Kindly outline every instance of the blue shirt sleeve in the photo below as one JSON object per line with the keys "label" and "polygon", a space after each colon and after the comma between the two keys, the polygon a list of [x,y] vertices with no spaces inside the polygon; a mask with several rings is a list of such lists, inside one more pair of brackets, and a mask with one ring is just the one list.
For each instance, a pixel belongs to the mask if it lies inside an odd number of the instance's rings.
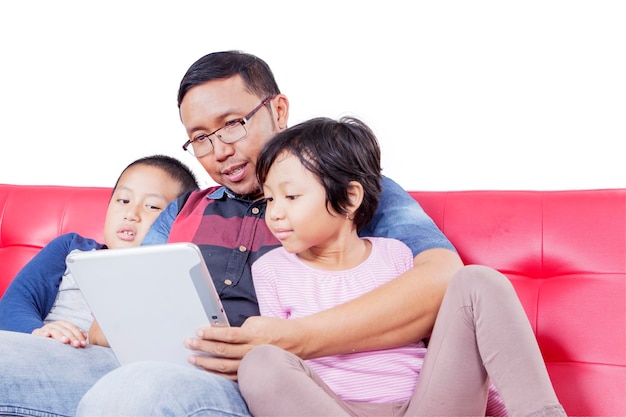
{"label": "blue shirt sleeve", "polygon": [[444,248],[456,251],[454,247],[432,220],[424,211],[417,201],[413,198],[399,185],[388,177],[383,177],[382,184],[382,191],[378,207],[371,222],[358,232],[360,236],[386,237],[401,240],[410,248],[414,256],[426,250],[436,248]]}
{"label": "blue shirt sleeve", "polygon": [[95,249],[101,249],[103,245],[74,233],[69,233],[56,238],[49,243],[30,261],[20,270],[9,286],[0,300],[0,330],[7,330],[28,333],[43,326],[43,321],[50,311],[57,297],[60,282],[66,270],[66,257],[71,251],[76,249],[84,251]]}
{"label": "blue shirt sleeve", "polygon": [[165,210],[161,212],[148,231],[141,244],[141,246],[167,243],[170,232],[173,224],[179,211],[178,199],[175,199],[166,206]]}

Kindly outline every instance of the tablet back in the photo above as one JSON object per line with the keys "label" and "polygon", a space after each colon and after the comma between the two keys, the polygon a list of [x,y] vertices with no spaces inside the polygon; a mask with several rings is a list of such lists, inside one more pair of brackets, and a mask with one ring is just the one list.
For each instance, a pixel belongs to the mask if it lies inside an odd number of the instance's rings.
{"label": "tablet back", "polygon": [[183,347],[184,338],[194,337],[197,328],[212,325],[228,325],[228,321],[208,270],[197,246],[190,243],[175,243],[130,248],[71,253],[67,258],[67,264],[113,351],[121,364],[145,360],[155,360],[186,364],[188,355],[198,354]]}

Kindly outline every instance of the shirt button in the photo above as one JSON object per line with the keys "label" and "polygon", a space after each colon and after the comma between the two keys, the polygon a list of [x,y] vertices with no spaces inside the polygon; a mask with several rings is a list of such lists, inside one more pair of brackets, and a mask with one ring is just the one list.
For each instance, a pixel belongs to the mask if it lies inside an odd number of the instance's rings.
{"label": "shirt button", "polygon": [[244,246],[242,244],[239,248],[240,253],[241,252],[244,252],[248,249]]}
{"label": "shirt button", "polygon": [[230,286],[231,284],[232,286],[232,281],[230,279],[226,279],[224,282],[225,284]]}
{"label": "shirt button", "polygon": [[253,209],[252,207],[252,212],[254,215],[258,215],[260,211],[258,207],[254,207]]}

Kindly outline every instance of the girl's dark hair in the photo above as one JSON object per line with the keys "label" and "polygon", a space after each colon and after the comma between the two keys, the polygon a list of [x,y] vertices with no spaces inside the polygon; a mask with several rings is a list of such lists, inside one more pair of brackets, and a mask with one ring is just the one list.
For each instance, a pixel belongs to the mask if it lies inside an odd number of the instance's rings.
{"label": "girl's dark hair", "polygon": [[180,107],[182,101],[187,92],[194,87],[216,79],[226,79],[238,75],[243,78],[247,91],[261,98],[277,95],[280,91],[270,68],[264,61],[253,55],[234,50],[207,54],[191,65],[181,81],[178,93],[178,106]]}
{"label": "girl's dark hair", "polygon": [[364,192],[363,202],[354,215],[354,221],[358,230],[366,225],[372,218],[376,210],[381,190],[381,181],[380,150],[378,142],[372,130],[363,122],[353,117],[344,117],[337,121],[327,118],[315,118],[289,128],[279,133],[264,146],[257,161],[256,172],[260,185],[264,184],[270,167],[281,154],[288,153],[298,157],[303,166],[317,177],[326,191],[326,202],[338,213],[347,214],[346,208],[350,206],[349,191],[351,181],[357,181],[363,186]]}
{"label": "girl's dark hair", "polygon": [[166,155],[153,155],[140,158],[129,164],[122,172],[118,178],[113,189],[116,189],[120,179],[125,172],[130,168],[137,165],[143,165],[152,166],[160,169],[167,173],[170,177],[176,181],[178,181],[181,187],[181,195],[189,191],[200,189],[195,176],[191,169],[183,163],[177,159]]}

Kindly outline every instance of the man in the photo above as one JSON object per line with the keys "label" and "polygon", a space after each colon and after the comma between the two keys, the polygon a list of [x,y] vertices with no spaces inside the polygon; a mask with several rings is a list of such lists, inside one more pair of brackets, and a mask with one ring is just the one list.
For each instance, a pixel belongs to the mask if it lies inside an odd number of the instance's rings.
{"label": "man", "polygon": [[[241,358],[254,346],[268,343],[277,345],[305,359],[322,356],[402,345],[428,336],[449,279],[463,265],[453,247],[412,199],[396,184],[387,179],[383,183],[384,192],[376,218],[362,233],[370,235],[386,235],[404,240],[414,251],[416,267],[390,284],[338,308],[302,319],[283,321],[258,316],[249,267],[259,256],[278,245],[263,222],[265,207],[255,173],[256,158],[264,144],[276,133],[287,127],[289,110],[288,98],[280,92],[269,67],[259,58],[239,52],[221,52],[207,55],[194,63],[182,80],[178,97],[180,116],[189,138],[185,147],[193,152],[212,179],[225,187],[192,194],[187,201],[172,205],[158,221],[146,239],[146,243],[193,241],[201,247],[213,276],[219,277],[217,285],[231,323],[241,327],[200,329],[198,338],[185,341],[188,348],[216,356],[191,355],[190,362],[210,372],[202,373],[151,363],[124,367],[109,374],[89,392],[79,407],[79,414],[88,415],[109,406],[109,414],[143,413],[183,415],[204,411],[213,415],[221,411],[236,414],[245,413],[245,405],[239,397],[236,385],[226,381],[234,380]],[[226,410],[220,409],[224,404],[214,398],[217,389],[230,399]],[[140,385],[141,393],[134,392],[127,402],[119,397]],[[232,231],[232,236],[225,237],[215,232],[227,229]],[[164,394],[177,399],[176,403],[161,398]],[[197,409],[182,408],[179,404],[194,405]],[[219,217],[217,213],[225,213],[228,218]]]}
{"label": "man", "polygon": [[[463,266],[453,247],[412,198],[391,180],[385,178],[379,208],[372,223],[363,229],[362,235],[394,237],[404,241],[414,251],[415,268],[360,298],[336,308],[303,319],[284,321],[259,316],[249,267],[259,257],[280,244],[271,235],[263,220],[265,208],[255,174],[256,159],[261,148],[273,135],[288,126],[289,101],[280,91],[267,64],[255,56],[234,51],[209,54],[192,65],[181,82],[178,101],[181,119],[189,138],[184,148],[191,150],[212,178],[223,187],[195,193],[169,206],[154,225],[143,243],[191,241],[199,245],[212,272],[233,328],[199,328],[198,337],[184,342],[190,349],[190,362],[208,372],[162,363],[138,363],[117,368],[103,348],[93,347],[94,364],[86,358],[78,359],[59,351],[45,351],[48,358],[44,361],[34,353],[27,367],[49,366],[36,377],[22,383],[18,372],[0,362],[0,372],[6,367],[13,375],[5,374],[6,381],[17,381],[22,390],[30,389],[16,404],[12,399],[13,391],[0,395],[0,410],[33,410],[52,415],[70,414],[83,392],[101,376],[106,373],[83,398],[78,409],[78,415],[247,415],[248,411],[235,382],[238,365],[245,354],[259,344],[274,344],[305,359],[402,345],[427,337],[431,332],[440,303],[451,276]],[[34,388],[59,383],[62,379],[61,396],[51,389],[33,397]],[[31,346],[30,351],[39,351],[30,341],[10,340],[19,349]],[[64,372],[73,377],[65,379]]]}

